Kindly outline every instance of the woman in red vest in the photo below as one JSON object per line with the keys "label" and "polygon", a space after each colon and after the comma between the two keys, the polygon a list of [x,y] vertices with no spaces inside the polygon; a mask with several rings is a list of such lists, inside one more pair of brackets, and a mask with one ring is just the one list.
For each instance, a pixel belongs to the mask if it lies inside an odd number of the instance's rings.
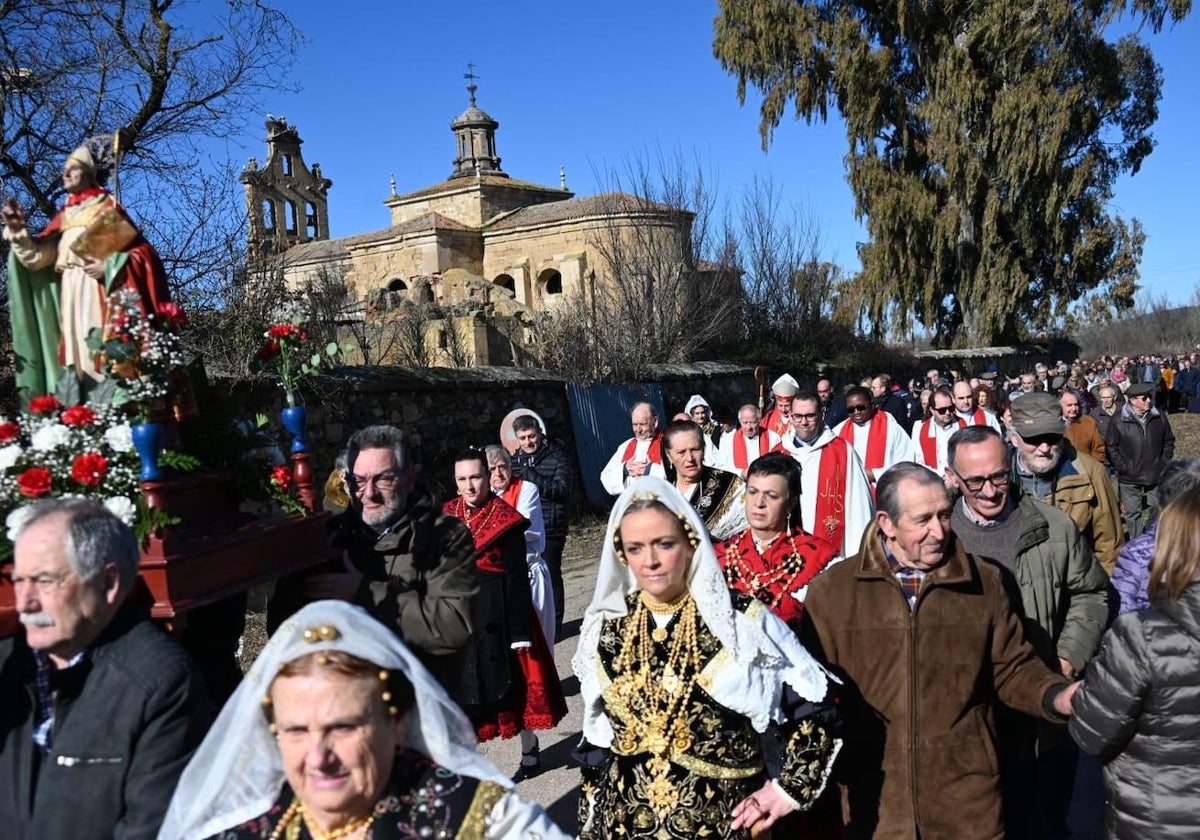
{"label": "woman in red vest", "polygon": [[463,708],[474,725],[479,742],[521,735],[523,756],[515,780],[530,778],[541,772],[538,741],[532,730],[551,729],[566,715],[566,704],[550,650],[534,614],[527,571],[524,533],[528,522],[512,506],[491,492],[486,456],[481,450],[469,449],[456,459],[454,470],[458,497],[444,505],[444,512],[463,521],[472,532],[477,552],[476,563],[479,588],[473,611],[474,632],[466,650],[462,687]]}
{"label": "woman in red vest", "polygon": [[715,546],[729,586],[761,601],[792,628],[797,630],[807,586],[838,554],[838,548],[824,539],[807,533],[802,528],[799,506],[801,489],[801,470],[795,460],[787,453],[770,453],[753,461],[748,468],[746,480],[745,507],[749,528]]}

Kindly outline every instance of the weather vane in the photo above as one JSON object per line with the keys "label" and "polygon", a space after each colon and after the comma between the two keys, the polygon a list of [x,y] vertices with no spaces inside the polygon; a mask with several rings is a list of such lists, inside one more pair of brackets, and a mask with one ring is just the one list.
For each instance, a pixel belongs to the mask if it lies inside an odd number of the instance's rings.
{"label": "weather vane", "polygon": [[481,78],[475,72],[475,65],[471,62],[467,62],[468,72],[462,75],[469,83],[467,87],[469,93],[471,106],[476,106],[476,93],[477,87],[475,80]]}

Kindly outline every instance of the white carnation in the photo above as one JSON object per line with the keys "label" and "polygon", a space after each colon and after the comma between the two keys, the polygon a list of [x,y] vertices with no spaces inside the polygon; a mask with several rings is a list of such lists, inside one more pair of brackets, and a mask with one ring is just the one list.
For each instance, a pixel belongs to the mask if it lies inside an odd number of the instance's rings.
{"label": "white carnation", "polygon": [[33,512],[32,505],[25,505],[13,509],[8,515],[5,521],[5,526],[7,530],[7,538],[10,543],[15,543],[17,537],[17,533]]}
{"label": "white carnation", "polygon": [[122,496],[116,496],[103,500],[104,507],[117,517],[123,521],[126,525],[133,526],[136,518],[136,506],[128,497]]}
{"label": "white carnation", "polygon": [[121,453],[126,453],[132,451],[133,447],[131,428],[128,423],[121,423],[105,430],[104,435],[105,440],[110,447],[116,452]]}
{"label": "white carnation", "polygon": [[23,453],[22,447],[14,443],[0,448],[0,471],[5,471],[14,466]]}
{"label": "white carnation", "polygon": [[31,437],[31,446],[35,451],[44,452],[49,452],[60,446],[67,446],[71,439],[71,433],[67,426],[59,423],[53,423],[42,427],[33,433]]}

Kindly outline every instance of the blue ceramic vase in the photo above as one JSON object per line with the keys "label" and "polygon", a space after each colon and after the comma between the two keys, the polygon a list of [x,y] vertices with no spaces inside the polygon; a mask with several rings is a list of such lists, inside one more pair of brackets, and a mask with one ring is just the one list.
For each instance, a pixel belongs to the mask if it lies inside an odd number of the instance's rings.
{"label": "blue ceramic vase", "polygon": [[158,462],[162,447],[163,428],[159,423],[138,423],[131,426],[132,441],[142,463],[142,467],[139,478],[143,481],[157,481],[161,479],[162,475]]}
{"label": "blue ceramic vase", "polygon": [[304,406],[288,406],[281,411],[281,419],[285,428],[292,436],[291,453],[307,453],[306,432],[306,411]]}

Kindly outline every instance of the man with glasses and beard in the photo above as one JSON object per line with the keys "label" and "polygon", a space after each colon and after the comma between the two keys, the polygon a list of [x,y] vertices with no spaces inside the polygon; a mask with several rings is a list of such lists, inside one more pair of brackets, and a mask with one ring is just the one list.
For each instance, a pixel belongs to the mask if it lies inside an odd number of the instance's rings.
{"label": "man with glasses and beard", "polygon": [[1013,450],[1013,471],[1026,494],[1056,507],[1069,515],[1106,572],[1112,574],[1123,539],[1123,527],[1115,491],[1102,464],[1076,448],[1065,434],[1066,425],[1058,402],[1051,394],[1035,392],[1012,404],[1012,425],[1009,431],[1009,441]]}
{"label": "man with glasses and beard", "polygon": [[[947,478],[962,494],[951,515],[951,531],[968,554],[989,560],[999,567],[1020,608],[1026,637],[1045,664],[1069,678],[1081,673],[1097,648],[1108,618],[1107,593],[1108,578],[1069,515],[1022,492],[1019,483],[1012,483],[1010,456],[999,434],[984,425],[960,429],[950,440]],[[1062,728],[1038,730],[1031,718],[1003,708],[996,715],[1008,837],[1065,837],[1066,812],[1071,799],[1076,753]],[[1017,402],[1047,398],[1057,407],[1053,395],[1036,396],[1030,393]],[[1031,437],[1041,429],[1026,427]]]}
{"label": "man with glasses and beard", "polygon": [[454,698],[457,693],[461,653],[473,631],[471,616],[478,586],[474,567],[475,545],[470,530],[459,520],[444,513],[428,488],[419,482],[406,435],[395,427],[382,425],[366,427],[351,436],[341,457],[347,466],[345,481],[351,507],[331,520],[331,549],[338,556],[326,568],[285,578],[277,583],[268,621],[271,630],[307,602],[331,598],[358,603],[399,635]]}

